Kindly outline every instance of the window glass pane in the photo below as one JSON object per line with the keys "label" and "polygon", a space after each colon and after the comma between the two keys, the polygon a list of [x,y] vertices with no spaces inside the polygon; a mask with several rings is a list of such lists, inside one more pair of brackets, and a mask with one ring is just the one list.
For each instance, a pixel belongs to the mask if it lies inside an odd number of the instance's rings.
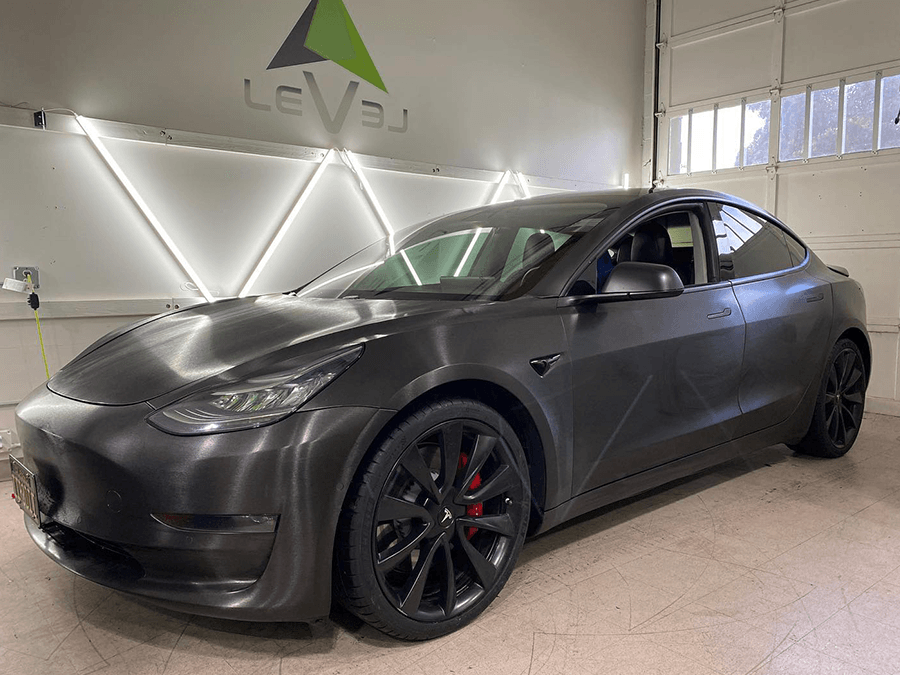
{"label": "window glass pane", "polygon": [[691,173],[712,170],[712,147],[714,111],[709,110],[698,113],[693,113],[691,123],[691,148],[690,169]]}
{"label": "window glass pane", "polygon": [[836,154],[839,105],[839,86],[827,89],[812,91],[810,121],[810,157],[818,157]]}
{"label": "window glass pane", "polygon": [[767,164],[769,159],[769,144],[771,100],[764,100],[746,105],[744,128],[744,166]]}
{"label": "window glass pane", "polygon": [[668,172],[670,175],[687,173],[688,125],[688,115],[680,115],[682,116],[673,117],[670,122],[669,143],[669,165]]}
{"label": "window glass pane", "polygon": [[804,149],[805,116],[806,110],[806,93],[802,93],[781,98],[781,122],[779,138],[779,157],[783,162],[803,158]]}
{"label": "window glass pane", "polygon": [[[500,278],[504,279],[521,270],[533,253],[526,253],[526,248],[530,248],[535,253],[540,253],[540,247],[544,247],[551,252],[560,248],[570,236],[566,234],[546,231],[541,229],[519,228],[511,247]],[[476,248],[481,246],[477,243]]]}
{"label": "window glass pane", "polygon": [[712,204],[713,221],[719,255],[720,275],[721,279],[736,279],[789,269],[794,265],[782,231],[779,227],[753,215],[731,206],[723,206]]}
{"label": "window glass pane", "polygon": [[803,262],[806,256],[806,247],[787,232],[783,232],[787,244],[791,254],[792,261],[794,266],[798,265]]}
{"label": "window glass pane", "polygon": [[740,140],[741,105],[726,107],[720,107],[717,112],[716,154],[715,163],[715,169],[739,167]]}
{"label": "window glass pane", "polygon": [[850,153],[872,150],[875,89],[874,79],[846,85],[845,90],[844,115],[844,153]]}
{"label": "window glass pane", "polygon": [[900,74],[895,76],[883,78],[882,83],[881,110],[881,124],[879,148],[893,148],[900,147],[900,125],[893,123],[900,110]]}

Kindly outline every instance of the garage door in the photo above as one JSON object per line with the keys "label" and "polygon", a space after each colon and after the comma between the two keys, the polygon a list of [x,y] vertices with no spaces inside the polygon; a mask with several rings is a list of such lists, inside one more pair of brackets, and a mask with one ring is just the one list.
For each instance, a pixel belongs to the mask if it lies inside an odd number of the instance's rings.
{"label": "garage door", "polygon": [[900,313],[900,221],[895,191],[900,183],[900,126],[894,123],[900,109],[900,18],[895,0],[717,0],[663,0],[660,7],[659,72],[657,119],[658,146],[656,184],[674,187],[689,185],[733,193],[758,203],[789,224],[827,263],[846,266],[866,290],[868,319],[876,366],[870,385],[870,410],[900,414],[900,377],[898,373],[898,329]]}

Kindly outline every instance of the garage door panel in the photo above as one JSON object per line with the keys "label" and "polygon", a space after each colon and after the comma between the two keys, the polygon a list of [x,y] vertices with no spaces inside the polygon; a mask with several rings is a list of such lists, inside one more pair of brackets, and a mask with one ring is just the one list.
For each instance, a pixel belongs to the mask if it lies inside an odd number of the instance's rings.
{"label": "garage door panel", "polygon": [[848,162],[838,168],[782,173],[779,177],[777,213],[801,235],[886,235],[900,231],[896,218],[886,216],[896,209],[897,163],[867,164]]}
{"label": "garage door panel", "polygon": [[814,239],[808,242],[811,247],[824,262],[842,266],[849,270],[852,277],[861,284],[865,292],[868,318],[870,322],[882,319],[897,321],[897,309],[900,304],[900,281],[894,276],[889,276],[886,271],[900,269],[900,248],[857,248],[855,242],[843,245],[827,244],[818,245]]}
{"label": "garage door panel", "polygon": [[[764,205],[766,201],[767,181],[767,175],[759,171],[755,171],[751,174],[741,173],[735,174],[725,177],[714,175],[696,175],[684,181],[685,186],[694,187],[724,192],[737,196],[759,205]],[[671,180],[671,186],[676,187],[680,185],[680,181]]]}
{"label": "garage door panel", "polygon": [[870,339],[872,347],[872,357],[874,366],[866,396],[890,399],[895,398],[900,388],[900,376],[898,376],[898,333],[882,333],[870,333]]}
{"label": "garage door panel", "polygon": [[772,20],[697,41],[675,46],[672,50],[671,105],[678,105],[694,101],[708,99],[768,86],[770,82],[771,60],[768,56],[772,47],[773,37]]}
{"label": "garage door panel", "polygon": [[900,15],[896,0],[846,0],[817,6],[797,12],[788,12],[785,25],[784,76],[786,83],[826,74],[896,60],[900,51]]}
{"label": "garage door panel", "polygon": [[738,17],[745,16],[760,10],[773,9],[773,0],[717,0],[713,2],[706,0],[673,0],[673,35],[679,35],[700,28],[712,25]]}

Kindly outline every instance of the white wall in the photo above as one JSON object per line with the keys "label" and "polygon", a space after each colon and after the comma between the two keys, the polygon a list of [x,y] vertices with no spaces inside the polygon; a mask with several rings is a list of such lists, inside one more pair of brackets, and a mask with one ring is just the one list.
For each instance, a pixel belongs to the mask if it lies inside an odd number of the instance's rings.
{"label": "white wall", "polygon": [[[889,149],[780,162],[778,155],[778,117],[781,96],[863,79],[900,74],[900,17],[895,0],[720,0],[663,0],[662,32],[667,46],[660,54],[660,109],[659,182],[672,186],[696,186],[734,193],[766,207],[793,228],[826,262],[844,266],[864,285],[875,366],[869,390],[869,410],[900,415],[900,273],[900,218],[897,214],[896,193],[900,171],[900,149]],[[741,99],[773,101],[768,165],[668,176],[667,145],[670,118],[698,110],[740,103]]]}
{"label": "white wall", "polygon": [[[151,2],[6,0],[0,27],[0,102],[28,101],[33,107],[67,107],[87,116],[221,135],[319,147],[345,146],[361,153],[487,169],[515,168],[529,174],[619,184],[622,172],[636,169],[640,155],[644,4],[639,0],[569,0],[553,3],[537,0],[346,0],[346,6],[390,94],[362,82],[342,133],[329,135],[317,114],[302,71],[313,72],[333,113],[351,80],[359,79],[330,61],[266,71],[268,64],[308,3],[295,0],[155,0]],[[244,78],[251,79],[255,101],[271,103],[278,84],[302,88],[302,116],[250,109],[244,103]],[[398,124],[402,109],[409,110],[409,132],[402,134],[361,126],[361,98],[384,104],[389,124]]]}
{"label": "white wall", "polygon": [[[129,3],[101,0],[31,2],[9,0],[0,23],[0,103],[33,108],[67,108],[98,121],[102,141],[214,296],[236,295],[313,172],[324,148],[351,148],[365,166],[365,173],[395,228],[489,200],[503,171],[521,171],[533,193],[620,185],[625,172],[636,178],[640,169],[645,6],[641,0],[570,0],[552,5],[538,0],[462,0],[458,2],[346,0],[346,5],[390,93],[361,81],[341,131],[330,134],[316,111],[303,71],[312,72],[332,114],[355,76],[330,61],[268,71],[264,70],[307,4],[290,0],[206,0]],[[119,324],[198,297],[189,279],[67,112],[50,112],[47,131],[31,129],[31,111],[0,107],[0,272],[6,277],[14,264],[40,267],[43,322],[51,373],[98,336]],[[252,288],[254,294],[297,286],[384,233],[354,174],[343,162],[330,164],[281,245]],[[20,296],[4,291],[0,295],[0,428],[11,426],[13,404],[44,378],[33,322]],[[362,126],[362,99],[383,104],[389,125],[397,125],[408,110],[408,131],[401,133]],[[274,89],[281,84],[302,88],[302,117],[274,110]],[[273,106],[266,112],[245,103],[244,79],[251,80],[252,101]],[[519,198],[521,192],[511,181],[501,198]]]}

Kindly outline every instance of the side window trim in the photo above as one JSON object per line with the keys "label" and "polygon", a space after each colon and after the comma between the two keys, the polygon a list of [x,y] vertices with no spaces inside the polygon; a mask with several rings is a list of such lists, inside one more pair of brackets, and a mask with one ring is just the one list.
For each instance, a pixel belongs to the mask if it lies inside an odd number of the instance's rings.
{"label": "side window trim", "polygon": [[[706,204],[709,216],[709,221],[713,236],[718,239],[713,226],[715,219],[714,213],[723,207],[729,207],[763,221],[778,231],[786,249],[791,263],[790,267],[759,274],[723,280],[733,284],[738,284],[782,276],[796,271],[808,264],[810,257],[810,249],[797,238],[769,216],[730,202],[708,200]],[[796,262],[794,254],[788,242],[789,237],[804,249],[805,254],[801,262]],[[716,278],[722,280],[720,275],[721,267],[719,256],[718,244],[716,242],[713,253],[716,261],[715,270]]]}
{"label": "side window trim", "polygon": [[718,261],[709,203],[705,200],[698,200],[670,205],[660,208],[649,210],[635,216],[624,226],[617,229],[616,233],[602,243],[581,263],[576,274],[571,277],[564,287],[560,297],[567,297],[572,288],[590,267],[596,264],[598,258],[615,243],[620,242],[622,238],[628,234],[645,221],[677,212],[689,212],[699,219],[706,253],[707,275],[707,281],[702,284],[696,284],[686,287],[686,291],[713,286],[721,282],[718,276]]}

